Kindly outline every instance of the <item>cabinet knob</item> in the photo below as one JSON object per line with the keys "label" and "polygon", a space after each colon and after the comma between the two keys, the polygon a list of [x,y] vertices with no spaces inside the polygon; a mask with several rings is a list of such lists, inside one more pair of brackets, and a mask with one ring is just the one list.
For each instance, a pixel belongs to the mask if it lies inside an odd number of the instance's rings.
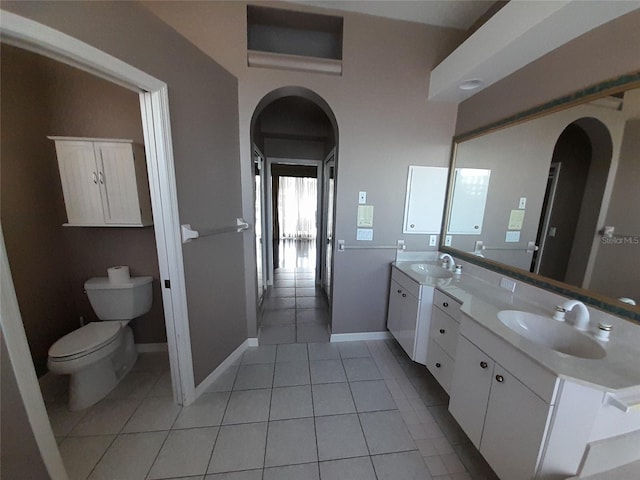
{"label": "cabinet knob", "polygon": [[443,302],[443,307],[447,308],[449,306],[448,302]]}
{"label": "cabinet knob", "polygon": [[99,172],[99,180],[100,184],[104,184],[104,176],[103,172]]}
{"label": "cabinet knob", "polygon": [[96,184],[98,183],[98,181],[96,172],[94,172],[92,173],[93,183]]}
{"label": "cabinet knob", "polygon": [[487,362],[483,361],[482,362],[481,360],[480,365],[482,369],[486,369],[488,366]]}
{"label": "cabinet knob", "polygon": [[446,333],[445,329],[440,329],[439,332],[440,334],[444,334]]}
{"label": "cabinet knob", "polygon": [[437,363],[435,364],[436,368],[441,368],[441,363]]}
{"label": "cabinet knob", "polygon": [[398,288],[397,293],[402,293],[402,291],[403,290],[399,289]]}
{"label": "cabinet knob", "polygon": [[501,375],[496,375],[496,381],[500,383],[504,382],[504,377]]}
{"label": "cabinet knob", "polygon": [[412,224],[411,223],[410,228],[415,228],[415,226],[416,225]]}
{"label": "cabinet knob", "polygon": [[403,292],[402,297],[405,297],[408,296],[404,293]]}

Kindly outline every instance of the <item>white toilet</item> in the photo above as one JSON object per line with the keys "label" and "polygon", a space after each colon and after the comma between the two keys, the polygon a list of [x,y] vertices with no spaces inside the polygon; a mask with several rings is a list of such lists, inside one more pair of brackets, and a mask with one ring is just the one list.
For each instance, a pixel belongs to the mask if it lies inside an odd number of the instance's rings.
{"label": "white toilet", "polygon": [[94,404],[106,396],[130,370],[137,358],[137,354],[131,328],[127,326],[129,321],[146,313],[152,308],[152,277],[148,276],[130,277],[126,282],[113,282],[107,277],[90,278],[84,286],[93,310],[101,321],[90,323],[62,337],[51,346],[48,353],[48,367],[51,372],[62,375],[70,375],[69,388],[69,410],[75,411],[84,409]]}

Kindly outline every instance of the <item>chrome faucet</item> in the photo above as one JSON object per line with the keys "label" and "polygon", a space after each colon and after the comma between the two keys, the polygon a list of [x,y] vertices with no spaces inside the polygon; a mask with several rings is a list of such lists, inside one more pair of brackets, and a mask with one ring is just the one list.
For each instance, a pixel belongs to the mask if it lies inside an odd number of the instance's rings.
{"label": "chrome faucet", "polygon": [[590,325],[590,319],[589,312],[586,306],[581,302],[577,300],[568,300],[563,303],[559,306],[568,311],[572,311],[576,307],[578,307],[573,324],[577,329],[585,331],[589,329]]}
{"label": "chrome faucet", "polygon": [[443,265],[447,260],[449,270],[454,271],[456,266],[455,261],[451,255],[447,253],[443,253],[445,254],[440,255],[439,259],[443,261]]}

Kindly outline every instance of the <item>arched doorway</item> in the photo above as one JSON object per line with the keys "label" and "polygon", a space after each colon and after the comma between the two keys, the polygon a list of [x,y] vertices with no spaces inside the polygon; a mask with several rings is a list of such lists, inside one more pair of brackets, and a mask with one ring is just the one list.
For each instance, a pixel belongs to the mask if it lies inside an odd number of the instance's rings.
{"label": "arched doorway", "polygon": [[596,231],[599,214],[603,207],[602,202],[611,164],[613,147],[611,136],[606,126],[599,120],[585,117],[574,121],[566,127],[556,141],[550,167],[548,180],[538,232],[537,243],[541,248],[533,256],[531,271],[551,278],[578,286],[583,286],[588,280],[593,248],[593,238]]}
{"label": "arched doorway", "polygon": [[258,291],[258,336],[261,344],[321,341],[328,341],[331,327],[330,318],[334,196],[335,189],[338,135],[337,124],[332,110],[322,98],[310,90],[300,87],[283,87],[268,94],[258,103],[251,120],[252,163],[255,176],[256,250],[256,276]]}

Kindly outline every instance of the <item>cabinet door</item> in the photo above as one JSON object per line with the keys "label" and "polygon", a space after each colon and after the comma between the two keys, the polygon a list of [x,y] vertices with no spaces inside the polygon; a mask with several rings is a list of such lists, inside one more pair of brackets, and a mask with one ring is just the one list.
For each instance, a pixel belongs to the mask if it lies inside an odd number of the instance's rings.
{"label": "cabinet door", "polygon": [[418,299],[406,291],[399,283],[392,281],[390,291],[387,327],[398,342],[409,356],[414,359],[414,350],[417,320],[419,303]]}
{"label": "cabinet door", "polygon": [[480,448],[480,452],[501,479],[528,479],[534,476],[544,435],[551,413],[552,407],[535,394],[499,365],[495,365],[491,391]]}
{"label": "cabinet door", "polygon": [[68,220],[69,224],[99,224],[104,223],[98,173],[95,158],[93,144],[89,142],[79,141],[56,141],[56,151]]}
{"label": "cabinet door", "polygon": [[479,448],[482,435],[484,422],[492,381],[494,366],[493,360],[485,354],[463,336],[459,336],[452,381],[451,382],[449,410],[475,446]]}
{"label": "cabinet door", "polygon": [[105,224],[140,224],[141,220],[132,145],[128,143],[95,142],[95,150],[99,168],[99,179],[102,195],[102,202]]}

